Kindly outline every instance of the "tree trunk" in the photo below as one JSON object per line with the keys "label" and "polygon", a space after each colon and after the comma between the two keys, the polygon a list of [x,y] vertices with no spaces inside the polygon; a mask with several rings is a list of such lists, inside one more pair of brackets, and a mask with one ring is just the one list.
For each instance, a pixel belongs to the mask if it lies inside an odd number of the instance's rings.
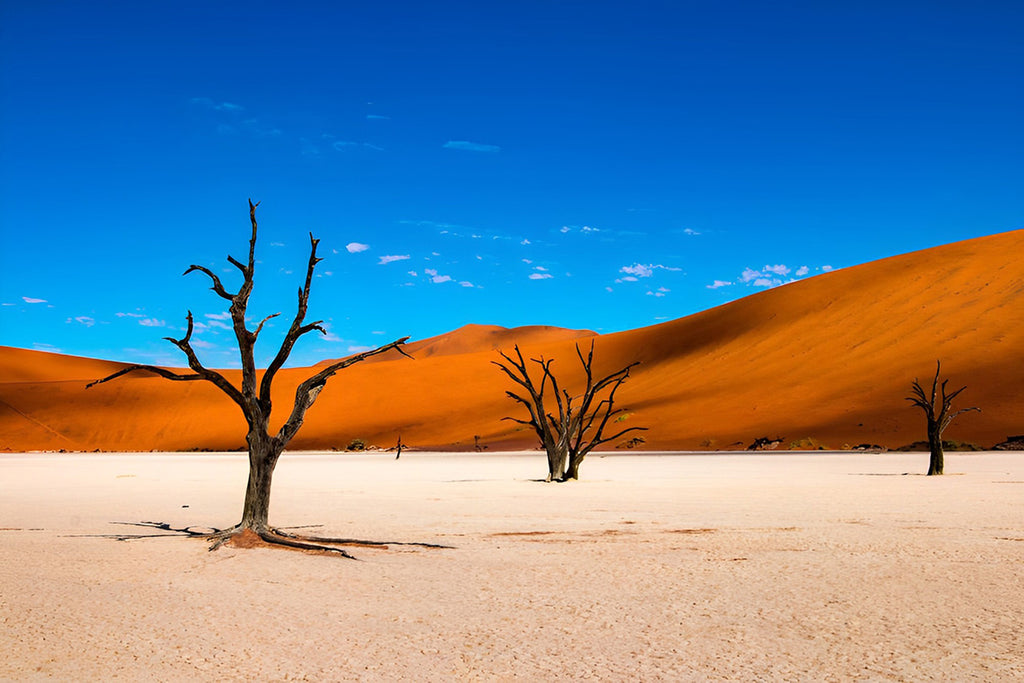
{"label": "tree trunk", "polygon": [[578,470],[583,458],[571,457],[564,475],[563,480],[578,480]]}
{"label": "tree trunk", "polygon": [[242,529],[250,529],[258,532],[267,530],[271,487],[273,473],[281,452],[275,448],[269,437],[251,432],[249,436],[249,475],[243,507],[242,519],[239,525]]}
{"label": "tree trunk", "polygon": [[944,456],[940,430],[937,424],[933,425],[929,425],[928,433],[930,452],[929,469],[927,473],[928,476],[939,475],[943,475],[944,461]]}
{"label": "tree trunk", "polygon": [[549,469],[548,481],[558,481],[562,479],[564,475],[568,455],[566,449],[556,444],[551,444],[546,447]]}

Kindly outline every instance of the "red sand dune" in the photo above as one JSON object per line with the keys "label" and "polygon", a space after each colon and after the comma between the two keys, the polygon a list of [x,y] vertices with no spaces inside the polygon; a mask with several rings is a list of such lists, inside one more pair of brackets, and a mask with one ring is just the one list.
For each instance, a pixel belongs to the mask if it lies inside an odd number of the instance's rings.
{"label": "red sand dune", "polygon": [[[343,448],[355,437],[380,446],[394,446],[400,432],[404,444],[421,448],[472,448],[477,440],[491,450],[535,445],[528,432],[501,418],[518,410],[503,394],[510,382],[492,365],[498,350],[519,343],[527,355],[553,357],[559,376],[575,372],[574,343],[595,341],[597,371],[609,372],[636,360],[643,362],[620,392],[621,405],[630,409],[627,425],[646,426],[644,449],[737,448],[763,436],[783,438],[783,446],[806,437],[833,448],[868,443],[893,447],[924,438],[922,413],[904,400],[914,377],[930,382],[938,358],[953,388],[968,385],[957,404],[982,407],[983,412],[962,415],[945,436],[989,447],[1012,434],[1024,434],[1024,258],[1024,229],[885,259],[779,287],[691,316],[655,326],[609,335],[541,327],[511,329],[473,326],[407,345],[416,361],[393,354],[348,368],[330,380],[291,448]],[[85,391],[85,384],[123,366],[115,363],[0,347],[0,450],[164,450],[237,448],[244,445],[245,424],[235,405],[207,383],[175,383],[139,373]],[[280,422],[289,410],[295,385],[311,373],[308,368],[282,371],[275,396]]]}

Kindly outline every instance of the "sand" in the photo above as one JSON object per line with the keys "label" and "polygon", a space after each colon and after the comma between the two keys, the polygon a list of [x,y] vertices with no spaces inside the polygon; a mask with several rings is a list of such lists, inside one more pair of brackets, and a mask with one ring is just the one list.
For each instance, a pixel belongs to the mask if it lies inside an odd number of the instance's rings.
{"label": "sand", "polygon": [[587,459],[580,482],[562,485],[537,482],[545,467],[540,454],[382,454],[345,455],[286,453],[277,470],[270,517],[281,526],[321,524],[324,534],[449,544],[452,550],[353,548],[360,561],[283,550],[224,548],[209,553],[203,541],[177,537],[119,541],[89,536],[133,530],[110,522],[148,520],[224,527],[237,520],[246,471],[245,457],[237,454],[0,455],[0,680],[539,680],[589,678],[608,680],[1010,680],[1024,675],[1024,455],[1011,453],[947,454],[946,476],[925,478],[926,454],[620,455]]}
{"label": "sand", "polygon": [[[835,448],[873,443],[893,449],[925,438],[924,417],[905,400],[915,378],[930,382],[938,358],[951,389],[967,386],[954,405],[983,409],[957,418],[944,436],[988,448],[1022,432],[1020,388],[1024,383],[1020,351],[1024,346],[1024,229],[942,246],[839,270],[757,293],[707,311],[644,328],[597,336],[584,330],[472,325],[408,345],[415,361],[393,352],[350,367],[331,379],[290,447],[297,449],[343,449],[355,438],[383,447],[402,442],[421,449],[467,450],[478,441],[493,451],[534,446],[534,436],[502,417],[526,413],[504,393],[515,386],[492,363],[517,342],[528,356],[552,359],[561,385],[575,393],[582,389],[574,344],[595,342],[595,371],[600,376],[640,361],[617,396],[617,406],[628,409],[628,425],[648,427],[643,448],[657,450],[742,449],[760,437],[781,438],[784,446],[801,442]],[[173,382],[138,373],[86,390],[86,385],[123,367],[115,363],[0,347],[0,451],[64,450],[93,451],[231,449],[243,446],[246,426],[236,405],[207,382]],[[286,368],[275,379],[273,429],[289,415],[296,385],[316,372],[311,368]],[[595,322],[610,300],[596,297],[579,305],[594,307]],[[273,347],[275,330],[269,325],[260,340],[264,350]],[[329,302],[310,312],[310,317],[330,317]],[[279,286],[271,280],[256,283],[260,291]],[[240,383],[238,371],[224,371],[231,382]]]}

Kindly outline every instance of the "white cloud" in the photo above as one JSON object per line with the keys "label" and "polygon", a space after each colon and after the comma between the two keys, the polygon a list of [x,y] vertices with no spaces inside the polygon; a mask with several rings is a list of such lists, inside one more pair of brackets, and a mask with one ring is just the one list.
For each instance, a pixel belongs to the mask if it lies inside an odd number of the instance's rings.
{"label": "white cloud", "polygon": [[756,279],[765,277],[763,272],[753,270],[748,267],[744,269],[744,270],[740,276],[740,281],[744,283],[748,283]]}
{"label": "white cloud", "polygon": [[408,271],[408,274],[413,277],[418,277],[418,275],[417,271],[413,270],[409,270],[411,271]]}
{"label": "white cloud", "polygon": [[530,259],[524,258],[520,260],[522,261],[522,262],[527,264],[531,264],[534,262]]}
{"label": "white cloud", "polygon": [[[741,283],[759,287],[776,287],[787,282],[793,282],[796,278],[803,277],[809,274],[811,269],[807,266],[801,266],[793,273],[793,277],[785,280],[781,279],[791,273],[791,268],[782,264],[766,265],[760,270],[745,268],[737,280]],[[819,269],[825,271],[831,270],[831,266],[823,266]],[[709,285],[708,287],[713,289],[718,287]],[[723,281],[715,280],[716,285]],[[726,286],[722,284],[717,286]]]}
{"label": "white cloud", "polygon": [[601,232],[601,230],[588,225],[579,226],[575,225],[564,225],[559,230],[563,235],[572,232],[578,232],[584,234],[589,234]]}
{"label": "white cloud", "polygon": [[[210,313],[204,314],[209,321],[209,326],[211,327],[228,330],[232,329],[232,326],[228,325],[225,321],[230,320],[230,313],[226,312],[224,313]],[[139,324],[145,324],[141,320]]]}
{"label": "white cloud", "polygon": [[688,228],[687,228],[683,230],[683,233],[687,235],[694,236],[700,235],[701,233],[692,229]]}
{"label": "white cloud", "polygon": [[282,247],[286,246],[285,243],[281,242],[272,242],[271,241],[270,246],[275,247]]}
{"label": "white cloud", "polygon": [[154,318],[143,318],[139,320],[139,324],[143,326],[150,327],[165,327],[167,322]]}
{"label": "white cloud", "polygon": [[532,273],[529,275],[529,279],[533,280],[537,280],[550,279],[554,277],[550,274],[546,273]]}
{"label": "white cloud", "polygon": [[347,350],[350,353],[361,353],[372,350],[374,348],[369,346],[354,345],[350,345]]}
{"label": "white cloud", "polygon": [[73,318],[68,318],[66,321],[67,323],[76,322],[83,325],[87,327],[91,327],[95,324],[95,320],[91,317],[87,316],[77,316]]}
{"label": "white cloud", "polygon": [[535,265],[534,270],[542,272],[546,272],[549,270],[545,267],[541,266],[536,266]]}
{"label": "white cloud", "polygon": [[411,259],[410,255],[385,255],[380,257],[379,265],[384,265],[392,262]]}
{"label": "white cloud", "polygon": [[350,253],[359,253],[367,250],[371,247],[369,245],[356,242],[352,242],[347,244],[345,248]]}
{"label": "white cloud", "polygon": [[470,288],[472,288],[476,286],[472,283],[468,281],[460,281],[458,284],[463,287]]}
{"label": "white cloud", "polygon": [[437,270],[433,269],[424,269],[425,274],[430,277],[432,283],[441,283],[451,281],[452,279],[449,275],[440,275]]}
{"label": "white cloud", "polygon": [[824,265],[819,269],[823,272],[828,272],[833,270],[833,267],[830,265]]}
{"label": "white cloud", "polygon": [[653,265],[646,265],[637,263],[631,266],[623,266],[619,271],[637,277],[647,278],[653,275]]}
{"label": "white cloud", "polygon": [[630,266],[623,266],[619,272],[628,274],[626,277],[621,278],[621,281],[634,281],[639,278],[647,278],[652,276],[655,270],[680,271],[680,268],[668,266],[660,264],[644,264],[636,263]]}
{"label": "white cloud", "polygon": [[780,276],[784,276],[790,273],[790,268],[781,264],[776,265],[768,265],[764,266],[763,271],[766,273],[773,273]]}
{"label": "white cloud", "polygon": [[47,300],[38,298],[28,297],[22,297],[24,302],[31,304],[47,303]]}
{"label": "white cloud", "polygon": [[710,285],[705,286],[710,289],[717,289],[722,287],[734,285],[731,281],[714,280],[714,282]]}
{"label": "white cloud", "polygon": [[190,342],[193,347],[201,349],[210,349],[217,348],[215,344],[205,341],[197,339],[191,339]]}
{"label": "white cloud", "polygon": [[520,243],[520,245],[526,246],[531,244],[531,243],[528,239],[524,238]]}
{"label": "white cloud", "polygon": [[133,313],[118,312],[115,314],[117,317],[121,317],[142,318],[146,315],[139,313]]}
{"label": "white cloud", "polygon": [[501,148],[495,145],[483,144],[467,141],[453,141],[455,140],[444,143],[443,147],[447,149],[451,149],[474,152],[491,153],[499,152]]}

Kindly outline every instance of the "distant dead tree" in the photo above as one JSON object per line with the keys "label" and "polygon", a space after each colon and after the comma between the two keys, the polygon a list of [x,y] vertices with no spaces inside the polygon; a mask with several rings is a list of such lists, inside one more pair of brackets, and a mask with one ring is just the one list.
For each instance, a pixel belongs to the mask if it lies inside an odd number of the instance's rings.
{"label": "distant dead tree", "polygon": [[287,360],[295,344],[302,336],[314,331],[326,334],[321,321],[304,323],[315,266],[322,260],[316,256],[318,241],[310,234],[311,249],[304,284],[298,291],[297,311],[274,358],[260,377],[254,359],[255,344],[266,323],[281,314],[277,313],[265,317],[252,331],[248,329],[246,319],[248,301],[253,288],[257,234],[256,204],[249,200],[251,236],[247,263],[243,263],[230,256],[226,259],[242,273],[243,281],[236,293],[228,291],[217,274],[204,266],[192,265],[183,274],[199,271],[210,278],[213,292],[229,303],[229,310],[241,358],[242,382],[238,388],[219,372],[205,367],[198,358],[191,342],[194,327],[192,312],[188,311],[186,334],[180,339],[166,338],[184,353],[193,374],[184,374],[151,365],[132,365],[86,386],[92,387],[136,371],[146,371],[174,381],[209,381],[239,406],[248,424],[249,475],[240,522],[231,528],[202,533],[149,523],[141,525],[210,537],[214,549],[235,535],[252,532],[265,542],[302,549],[331,551],[350,557],[343,549],[323,544],[375,544],[351,539],[299,536],[271,527],[268,522],[272,477],[280,455],[302,425],[306,414],[329,379],[339,371],[372,356],[393,350],[408,356],[401,348],[408,336],[380,347],[332,363],[298,385],[289,419],[272,435],[269,428],[272,408],[271,387],[276,376]]}
{"label": "distant dead tree", "polygon": [[[586,376],[584,392],[576,396],[561,388],[551,368],[554,359],[529,359],[541,369],[539,385],[530,375],[527,363],[518,346],[514,346],[515,358],[499,351],[505,362],[491,361],[525,391],[525,395],[509,390],[506,395],[526,407],[530,417],[526,420],[510,417],[502,418],[530,427],[534,430],[547,454],[548,470],[547,481],[578,480],[580,463],[596,447],[619,438],[629,432],[647,430],[643,427],[629,427],[604,437],[604,431],[612,418],[625,412],[623,408],[614,408],[615,393],[628,378],[632,368],[640,363],[636,362],[595,381],[592,368],[595,345],[592,341],[589,353],[585,359],[577,343],[576,351]],[[550,386],[551,394],[545,395]],[[553,398],[554,410],[550,410]]]}
{"label": "distant dead tree", "polygon": [[946,387],[949,380],[943,380],[940,387],[939,383],[940,369],[940,361],[937,361],[935,374],[930,393],[926,393],[916,377],[912,385],[912,396],[905,398],[923,411],[927,420],[927,434],[930,452],[928,475],[943,475],[944,457],[942,441],[942,434],[954,418],[963,413],[971,411],[982,412],[976,406],[952,412],[952,402],[966,387],[966,385],[948,395]]}

